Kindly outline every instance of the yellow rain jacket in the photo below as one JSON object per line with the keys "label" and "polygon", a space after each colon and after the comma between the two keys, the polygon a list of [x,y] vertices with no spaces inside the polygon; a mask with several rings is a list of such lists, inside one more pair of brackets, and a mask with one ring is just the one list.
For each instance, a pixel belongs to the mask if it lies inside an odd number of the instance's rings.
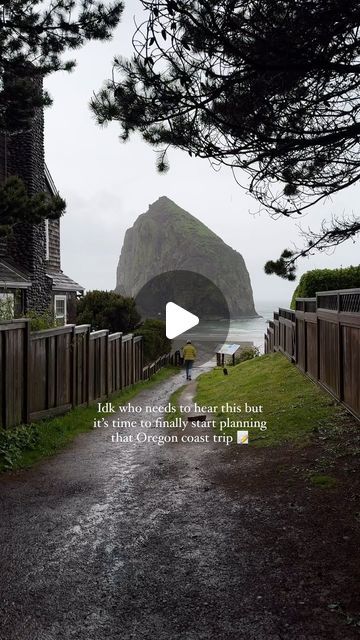
{"label": "yellow rain jacket", "polygon": [[183,359],[186,360],[195,360],[196,356],[196,351],[195,347],[191,344],[186,344],[183,348]]}

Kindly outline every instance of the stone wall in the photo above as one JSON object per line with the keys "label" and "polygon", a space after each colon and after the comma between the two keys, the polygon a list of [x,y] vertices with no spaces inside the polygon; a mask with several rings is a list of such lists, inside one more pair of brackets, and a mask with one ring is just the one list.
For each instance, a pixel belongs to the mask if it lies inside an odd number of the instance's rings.
{"label": "stone wall", "polygon": [[[0,135],[0,185],[4,181],[5,177],[6,158],[5,157],[6,143],[4,135]],[[6,238],[0,237],[0,258],[5,256],[7,251],[7,242]]]}
{"label": "stone wall", "polygon": [[[6,142],[3,135],[0,146],[0,178],[4,178],[14,175],[19,176],[25,183],[30,195],[46,191],[44,171],[44,119],[43,110],[39,109],[34,118],[31,129],[7,137]],[[51,299],[51,284],[46,275],[46,246],[45,223],[43,222],[37,225],[21,224],[15,226],[12,236],[8,238],[6,256],[14,264],[28,273],[33,284],[27,295],[27,309],[34,309],[40,313],[50,308]],[[7,155],[5,159],[5,151],[7,151]]]}

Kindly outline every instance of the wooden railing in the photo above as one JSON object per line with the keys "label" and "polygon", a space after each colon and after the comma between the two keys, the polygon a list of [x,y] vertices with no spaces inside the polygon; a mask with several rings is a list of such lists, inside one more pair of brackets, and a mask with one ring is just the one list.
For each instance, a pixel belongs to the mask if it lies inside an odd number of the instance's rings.
{"label": "wooden railing", "polygon": [[265,335],[265,353],[280,351],[296,364],[300,369],[323,387],[350,410],[356,417],[360,419],[360,289],[319,292],[314,299],[297,298],[295,311],[284,309],[274,312],[274,316]]}
{"label": "wooden railing", "polygon": [[151,365],[144,366],[143,355],[143,340],[141,336],[125,335],[118,333],[111,334],[106,330],[91,332],[90,325],[72,325],[31,333],[28,320],[17,320],[9,322],[0,322],[0,427],[9,427],[62,413],[76,406],[86,405],[106,398],[113,393],[129,387],[139,381],[148,379],[160,368],[171,361],[170,354],[164,355]]}

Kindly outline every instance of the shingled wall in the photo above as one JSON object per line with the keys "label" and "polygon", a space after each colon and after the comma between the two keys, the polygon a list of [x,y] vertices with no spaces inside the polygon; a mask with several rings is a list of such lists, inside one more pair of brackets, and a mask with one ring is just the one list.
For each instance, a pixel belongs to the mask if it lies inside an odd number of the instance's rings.
{"label": "shingled wall", "polygon": [[[49,308],[51,301],[51,284],[46,275],[45,222],[38,225],[20,224],[15,227],[12,236],[7,239],[7,248],[0,241],[0,255],[27,273],[33,284],[27,295],[27,309],[35,309],[39,312],[45,311]],[[0,151],[0,180],[13,175],[20,176],[27,186],[29,194],[35,194],[46,190],[44,170],[44,117],[43,112],[40,108],[34,117],[32,126],[29,130],[16,134],[1,136]]]}

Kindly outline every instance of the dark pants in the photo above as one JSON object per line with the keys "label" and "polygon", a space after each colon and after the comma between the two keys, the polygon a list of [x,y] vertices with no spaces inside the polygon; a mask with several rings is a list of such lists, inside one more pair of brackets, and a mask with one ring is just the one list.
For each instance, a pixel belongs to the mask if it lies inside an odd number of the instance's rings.
{"label": "dark pants", "polygon": [[185,360],[184,363],[185,363],[186,375],[187,379],[191,379],[191,372],[193,364],[193,360]]}

